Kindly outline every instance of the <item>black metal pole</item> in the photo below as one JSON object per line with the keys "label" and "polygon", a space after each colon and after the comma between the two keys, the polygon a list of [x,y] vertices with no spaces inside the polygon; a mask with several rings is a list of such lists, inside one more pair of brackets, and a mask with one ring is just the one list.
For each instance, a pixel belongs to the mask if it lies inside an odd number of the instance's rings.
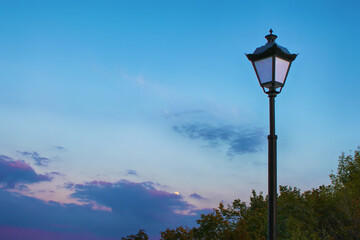
{"label": "black metal pole", "polygon": [[268,136],[268,198],[269,196],[268,203],[268,221],[269,233],[268,240],[276,240],[277,236],[276,232],[277,202],[277,148],[276,144],[277,140],[277,136],[275,133],[275,102],[276,92],[271,92],[268,94],[269,98],[269,104],[270,126],[270,133]]}

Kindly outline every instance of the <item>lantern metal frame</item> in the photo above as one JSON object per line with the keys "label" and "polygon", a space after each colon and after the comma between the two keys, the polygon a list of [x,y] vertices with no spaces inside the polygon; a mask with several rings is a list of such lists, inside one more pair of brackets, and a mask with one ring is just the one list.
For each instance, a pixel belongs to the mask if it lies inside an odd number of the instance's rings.
{"label": "lantern metal frame", "polygon": [[[258,80],[260,85],[263,89],[264,93],[269,94],[279,94],[284,86],[292,63],[298,55],[296,54],[291,54],[286,48],[279,45],[274,40],[278,37],[272,33],[274,32],[270,28],[270,34],[264,37],[269,41],[265,45],[256,49],[253,54],[246,54],[247,58],[251,61],[255,71]],[[266,82],[262,84],[258,70],[255,65],[255,62],[266,59],[272,57],[272,67],[271,71],[272,71],[271,81]],[[283,83],[276,81],[275,77],[276,71],[276,57],[289,63],[284,78]]]}

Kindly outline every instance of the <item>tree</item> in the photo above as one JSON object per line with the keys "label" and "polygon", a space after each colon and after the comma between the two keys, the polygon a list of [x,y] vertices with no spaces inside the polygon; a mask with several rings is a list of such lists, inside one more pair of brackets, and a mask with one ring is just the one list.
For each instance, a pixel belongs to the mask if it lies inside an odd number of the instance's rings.
{"label": "tree", "polygon": [[148,236],[143,229],[140,229],[138,233],[135,235],[130,235],[126,237],[122,237],[121,240],[148,240],[149,238]]}
{"label": "tree", "polygon": [[254,189],[252,191],[252,195],[250,198],[250,205],[245,212],[244,217],[244,221],[245,221],[244,225],[246,225],[246,229],[250,237],[249,239],[263,240],[267,239],[267,230],[268,220],[267,216],[268,204],[268,199],[264,197],[262,191],[258,196]]}
{"label": "tree", "polygon": [[339,158],[339,164],[337,170],[337,174],[330,174],[330,176],[334,190],[337,202],[336,207],[339,213],[339,217],[341,217],[342,226],[343,232],[341,233],[348,238],[346,239],[360,239],[360,149],[358,146],[358,150],[354,151],[354,155],[349,155],[347,156],[343,153]]}
{"label": "tree", "polygon": [[[227,208],[220,202],[218,209],[214,209],[212,213],[206,214],[202,214],[200,218],[197,222],[199,226],[189,230],[183,231],[178,231],[182,229],[172,230],[168,229],[162,232],[162,239],[165,240],[199,239],[214,240],[236,240],[234,239],[248,240],[252,239],[248,233],[246,223],[245,217],[247,216],[248,208],[245,203],[238,199],[233,201],[232,205],[227,205]],[[258,200],[256,193],[253,191],[254,196],[253,201]],[[256,206],[254,209],[258,209]]]}
{"label": "tree", "polygon": [[194,239],[193,232],[191,229],[185,228],[181,226],[179,227],[178,227],[174,230],[168,229],[163,232],[161,232],[161,239],[166,239],[183,240],[190,240]]}

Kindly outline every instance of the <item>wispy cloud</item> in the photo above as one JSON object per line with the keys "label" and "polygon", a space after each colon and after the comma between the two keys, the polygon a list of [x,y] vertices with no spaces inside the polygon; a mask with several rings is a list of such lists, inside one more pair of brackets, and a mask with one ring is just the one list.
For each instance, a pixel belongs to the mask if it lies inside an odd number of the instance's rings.
{"label": "wispy cloud", "polygon": [[26,157],[28,157],[32,158],[37,166],[47,166],[50,161],[50,159],[45,157],[41,157],[37,152],[33,151],[34,152],[21,151],[17,151],[17,152]]}
{"label": "wispy cloud", "polygon": [[228,125],[215,126],[205,123],[191,123],[189,124],[177,125],[173,126],[173,130],[178,133],[182,135],[191,139],[199,139],[207,143],[209,147],[217,148],[223,146],[227,147],[227,155],[232,156],[239,154],[250,153],[260,151],[264,137],[264,133],[262,129],[250,128],[239,127]]}
{"label": "wispy cloud", "polygon": [[39,182],[44,181],[50,181],[51,177],[47,174],[37,174],[32,167],[25,162],[21,160],[15,160],[8,156],[0,155],[0,185],[6,188],[14,188],[18,184],[30,184]]}
{"label": "wispy cloud", "polygon": [[55,148],[56,149],[60,151],[65,151],[66,149],[62,146],[56,145],[58,146],[54,146]]}
{"label": "wispy cloud", "polygon": [[206,114],[207,112],[203,110],[196,110],[180,111],[174,112],[166,110],[163,110],[163,115],[167,118],[175,118],[187,116],[187,117],[202,114]]}

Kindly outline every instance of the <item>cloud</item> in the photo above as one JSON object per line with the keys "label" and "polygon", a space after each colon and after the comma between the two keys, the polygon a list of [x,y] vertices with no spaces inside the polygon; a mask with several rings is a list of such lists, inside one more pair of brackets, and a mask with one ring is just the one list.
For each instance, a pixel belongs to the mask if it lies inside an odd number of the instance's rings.
{"label": "cloud", "polygon": [[[119,226],[116,223],[116,216],[108,212],[93,210],[91,205],[63,204],[52,201],[48,202],[38,199],[8,192],[4,190],[0,190],[0,210],[2,214],[0,216],[0,225],[3,226],[19,227],[28,229],[59,232],[80,233],[91,232],[98,236],[100,232],[105,237],[115,233],[115,229]],[[29,236],[23,239],[37,239]],[[64,240],[68,238],[60,238]]]}
{"label": "cloud", "polygon": [[2,239],[15,240],[24,240],[28,239],[45,240],[74,240],[119,240],[119,238],[115,238],[109,237],[109,238],[101,236],[97,236],[93,234],[89,233],[73,233],[54,231],[48,231],[37,229],[25,228],[21,227],[1,226],[0,229],[0,235]]}
{"label": "cloud", "polygon": [[138,175],[138,174],[136,170],[130,170],[132,169],[128,170],[127,171],[127,175],[139,176]]}
{"label": "cloud", "polygon": [[0,155],[0,185],[6,188],[14,188],[16,184],[30,184],[39,182],[44,181],[50,181],[51,177],[46,174],[37,174],[31,166],[21,160],[15,160],[7,156]]}
{"label": "cloud", "polygon": [[178,212],[191,211],[194,207],[186,202],[181,196],[156,189],[154,183],[148,182],[135,183],[127,180],[123,180],[113,183],[102,181],[95,181],[80,185],[75,185],[75,192],[71,196],[87,203],[94,201],[99,204],[112,209],[112,211],[120,214],[122,213],[131,211],[132,218],[138,223],[147,224],[156,222],[161,223],[171,222]]}
{"label": "cloud", "polygon": [[193,123],[189,124],[177,125],[173,126],[173,130],[178,133],[182,135],[191,139],[199,139],[207,142],[208,146],[215,148],[218,148],[225,145],[227,149],[227,155],[232,156],[239,154],[249,153],[256,152],[260,150],[264,139],[264,134],[262,130],[258,129],[254,129],[238,127],[228,125],[222,126],[215,126],[205,123]]}
{"label": "cloud", "polygon": [[[181,196],[156,189],[157,185],[151,182],[145,182],[137,183],[125,180],[116,182],[94,181],[83,184],[67,184],[68,188],[75,192],[70,196],[79,200],[84,204],[63,204],[53,201],[46,202],[36,198],[13,193],[0,188],[0,226],[9,226],[14,231],[25,229],[23,239],[43,239],[35,237],[42,232],[49,236],[55,235],[47,239],[67,240],[72,239],[87,239],[119,239],[123,236],[135,233],[140,229],[145,229],[148,234],[155,236],[167,228],[173,228],[180,225],[195,226],[195,221],[204,210],[195,210],[193,206],[185,201]],[[111,209],[94,208],[95,204]],[[0,228],[0,234],[10,230]],[[87,238],[82,236],[91,236]]]}
{"label": "cloud", "polygon": [[199,200],[205,200],[205,198],[200,195],[196,193],[194,193],[190,195],[190,199],[191,198]]}
{"label": "cloud", "polygon": [[50,175],[57,176],[64,176],[64,175],[56,171],[51,172],[47,173]]}
{"label": "cloud", "polygon": [[50,159],[45,157],[41,157],[38,153],[34,151],[32,152],[22,151],[24,152],[20,151],[17,151],[17,152],[26,157],[30,157],[34,160],[36,165],[39,166],[47,166],[50,161]]}
{"label": "cloud", "polygon": [[64,151],[67,150],[63,147],[58,145],[59,146],[54,146],[55,148],[56,149],[60,151]]}

